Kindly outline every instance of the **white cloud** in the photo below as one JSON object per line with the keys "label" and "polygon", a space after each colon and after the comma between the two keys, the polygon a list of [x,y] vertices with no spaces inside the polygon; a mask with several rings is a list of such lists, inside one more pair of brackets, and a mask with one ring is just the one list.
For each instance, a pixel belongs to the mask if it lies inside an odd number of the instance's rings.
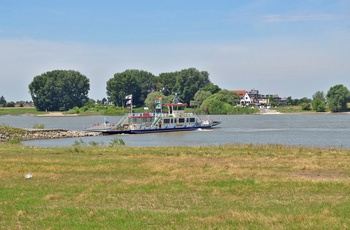
{"label": "white cloud", "polygon": [[345,15],[325,14],[291,14],[287,15],[275,14],[269,14],[271,15],[267,15],[263,16],[263,21],[266,22],[294,22],[315,21],[329,21],[348,20],[350,17],[350,15]]}

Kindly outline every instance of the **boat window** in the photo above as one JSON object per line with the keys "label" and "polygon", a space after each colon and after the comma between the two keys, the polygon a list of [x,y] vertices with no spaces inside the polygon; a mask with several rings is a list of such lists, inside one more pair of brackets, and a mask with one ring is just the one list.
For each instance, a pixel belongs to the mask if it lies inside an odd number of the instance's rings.
{"label": "boat window", "polygon": [[195,122],[195,118],[190,118],[190,122]]}
{"label": "boat window", "polygon": [[185,122],[185,118],[179,118],[179,123],[184,123]]}
{"label": "boat window", "polygon": [[170,123],[170,119],[164,119],[163,122],[164,120],[164,124],[169,124]]}

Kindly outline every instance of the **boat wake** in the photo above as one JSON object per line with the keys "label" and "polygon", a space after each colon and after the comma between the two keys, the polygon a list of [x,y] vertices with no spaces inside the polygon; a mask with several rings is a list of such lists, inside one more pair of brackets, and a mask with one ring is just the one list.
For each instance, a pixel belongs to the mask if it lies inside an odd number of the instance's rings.
{"label": "boat wake", "polygon": [[211,129],[206,129],[198,128],[197,131],[206,132],[210,132],[213,130]]}

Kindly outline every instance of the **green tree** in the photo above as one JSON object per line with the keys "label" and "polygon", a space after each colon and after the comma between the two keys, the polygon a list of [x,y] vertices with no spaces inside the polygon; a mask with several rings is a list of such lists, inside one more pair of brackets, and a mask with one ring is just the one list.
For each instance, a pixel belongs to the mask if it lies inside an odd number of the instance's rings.
{"label": "green tree", "polygon": [[347,102],[349,102],[350,94],[349,90],[343,85],[341,83],[330,88],[326,96],[329,109],[333,112],[339,112],[346,111],[347,109]]}
{"label": "green tree", "polygon": [[1,96],[0,99],[0,106],[5,106],[6,105],[6,101],[4,96]]}
{"label": "green tree", "polygon": [[162,98],[163,103],[165,99],[163,94],[162,93],[158,91],[154,91],[154,92],[149,93],[145,101],[145,105],[149,108],[150,111],[155,111],[156,104],[155,101],[158,100],[159,97],[163,97]]}
{"label": "green tree", "polygon": [[160,74],[158,80],[160,84],[159,85],[164,95],[168,96],[177,93],[183,102],[190,104],[190,101],[193,100],[194,96],[198,90],[202,88],[211,83],[209,79],[209,73],[205,71],[200,71],[194,68],[190,68],[188,69],[184,69],[180,71],[169,73],[164,73]]}
{"label": "green tree", "polygon": [[155,90],[155,76],[148,72],[141,70],[126,70],[125,72],[119,73],[114,74],[114,77],[108,80],[106,90],[107,88],[107,94],[110,100],[116,105],[123,106],[125,101],[125,96],[132,94],[133,96],[133,104],[138,106],[142,106],[149,93]]}
{"label": "green tree", "polygon": [[326,107],[325,105],[326,99],[324,94],[323,91],[318,91],[313,95],[312,108],[313,110],[317,112],[325,112]]}
{"label": "green tree", "polygon": [[322,100],[322,99],[317,97],[317,98],[314,99],[312,103],[312,107],[314,111],[319,112],[325,112],[325,104]]}
{"label": "green tree", "polygon": [[212,83],[208,83],[210,84],[206,84],[203,88],[202,86],[201,90],[212,92],[210,93],[213,94],[217,93],[221,90],[219,86]]}
{"label": "green tree", "polygon": [[214,99],[211,103],[209,107],[209,114],[228,114],[232,107],[231,105],[223,101],[216,99]]}
{"label": "green tree", "polygon": [[269,98],[268,101],[269,99],[269,104],[273,107],[275,107],[277,104],[273,96],[271,94]]}
{"label": "green tree", "polygon": [[113,102],[116,105],[120,106],[124,106],[126,101],[125,97],[128,95],[132,94],[133,96],[133,103],[140,98],[141,92],[141,88],[136,75],[134,71],[130,70],[126,70],[125,72],[119,73],[114,74],[114,77],[108,80],[106,90],[107,88],[107,93],[109,101]]}
{"label": "green tree", "polygon": [[326,99],[323,91],[317,91],[313,96],[313,100],[317,99],[318,98],[323,102],[325,103],[326,101]]}
{"label": "green tree", "polygon": [[302,98],[297,101],[297,105],[300,105],[304,103],[310,103],[313,101],[311,99],[304,97]]}
{"label": "green tree", "polygon": [[311,110],[311,104],[306,102],[304,102],[300,104],[302,110]]}
{"label": "green tree", "polygon": [[220,100],[227,103],[232,106],[234,106],[238,104],[240,100],[240,96],[234,92],[229,90],[223,89],[225,90],[220,90],[217,94],[213,94]]}
{"label": "green tree", "polygon": [[31,95],[32,99],[37,110],[42,111],[63,111],[68,110],[75,107],[75,106],[82,107],[88,99],[88,91],[90,90],[90,86],[89,79],[85,76],[76,71],[70,70],[54,70],[34,77],[33,81],[29,85],[29,91]]}
{"label": "green tree", "polygon": [[199,108],[203,102],[205,100],[213,94],[209,91],[202,90],[198,90],[194,96],[194,99],[190,101],[190,106],[194,108]]}

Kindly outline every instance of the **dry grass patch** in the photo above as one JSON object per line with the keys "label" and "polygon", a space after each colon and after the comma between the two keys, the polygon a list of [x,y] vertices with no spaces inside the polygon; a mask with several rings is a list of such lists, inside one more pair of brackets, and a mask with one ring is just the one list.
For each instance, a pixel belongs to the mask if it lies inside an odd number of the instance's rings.
{"label": "dry grass patch", "polygon": [[[350,171],[349,150],[290,147],[275,145],[258,146],[252,145],[241,145],[210,147],[156,147],[152,148],[116,147],[99,147],[35,148],[16,145],[0,144],[0,227],[14,229],[23,226],[34,229],[51,228],[105,228],[138,229],[142,228],[165,229],[200,229],[217,228],[221,229],[238,228],[244,229],[299,228],[342,228],[350,226],[350,221],[347,217],[350,206]],[[23,175],[30,172],[34,178],[26,180]]]}

